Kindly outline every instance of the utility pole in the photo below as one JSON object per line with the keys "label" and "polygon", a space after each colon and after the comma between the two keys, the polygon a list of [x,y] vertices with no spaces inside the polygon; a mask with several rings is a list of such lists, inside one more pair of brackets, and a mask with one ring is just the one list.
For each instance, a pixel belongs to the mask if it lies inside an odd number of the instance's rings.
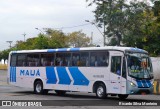
{"label": "utility pole", "polygon": [[9,43],[9,47],[11,48],[11,43],[14,41],[7,41],[5,42]]}
{"label": "utility pole", "polygon": [[101,31],[97,25],[95,23],[88,20],[85,20],[85,22],[88,22],[95,26],[99,32],[100,32],[103,37],[104,41],[103,45],[105,46],[105,24],[104,27],[104,32],[101,32]]}
{"label": "utility pole", "polygon": [[93,43],[93,32],[91,32],[91,46]]}
{"label": "utility pole", "polygon": [[25,43],[25,39],[26,33],[25,33],[21,35],[25,36],[24,37],[24,41]]}
{"label": "utility pole", "polygon": [[[104,41],[104,47],[106,45],[106,41],[105,32],[105,13],[103,13],[103,18],[104,28],[103,35],[104,39],[103,37]],[[105,9],[105,3],[104,5],[105,1],[103,1],[103,12]]]}

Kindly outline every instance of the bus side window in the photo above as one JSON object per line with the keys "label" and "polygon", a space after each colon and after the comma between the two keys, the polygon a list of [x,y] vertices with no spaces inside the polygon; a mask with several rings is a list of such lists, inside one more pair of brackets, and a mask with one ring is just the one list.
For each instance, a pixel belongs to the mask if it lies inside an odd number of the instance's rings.
{"label": "bus side window", "polygon": [[97,52],[91,52],[90,61],[90,66],[94,66],[98,67],[96,66],[102,67],[106,66],[106,67],[110,64],[108,63],[109,61],[109,53],[106,51],[99,51]]}
{"label": "bus side window", "polygon": [[41,55],[37,54],[28,54],[27,57],[27,66],[39,66],[40,61],[38,60],[40,60],[39,56]]}
{"label": "bus side window", "polygon": [[80,58],[80,53],[73,53],[72,56],[72,66],[80,66],[81,65]]}
{"label": "bus side window", "polygon": [[70,63],[71,59],[71,53],[57,53],[56,56],[56,66],[70,66],[71,64],[70,65],[71,61]]}
{"label": "bus side window", "polygon": [[17,66],[26,66],[26,55],[24,54],[21,54],[17,55]]}
{"label": "bus side window", "polygon": [[46,54],[41,54],[41,65],[44,66],[54,66],[54,54],[52,53],[48,53]]}
{"label": "bus side window", "polygon": [[63,64],[63,59],[62,61],[63,57],[63,54],[61,53],[56,53],[56,66],[62,66]]}
{"label": "bus side window", "polygon": [[121,75],[121,56],[112,56],[111,61],[111,72],[115,73],[116,74]]}
{"label": "bus side window", "polygon": [[89,66],[89,53],[87,52],[81,52],[80,60],[81,62],[81,66]]}
{"label": "bus side window", "polygon": [[71,53],[65,53],[64,56],[63,60],[64,62],[64,66],[71,66]]}

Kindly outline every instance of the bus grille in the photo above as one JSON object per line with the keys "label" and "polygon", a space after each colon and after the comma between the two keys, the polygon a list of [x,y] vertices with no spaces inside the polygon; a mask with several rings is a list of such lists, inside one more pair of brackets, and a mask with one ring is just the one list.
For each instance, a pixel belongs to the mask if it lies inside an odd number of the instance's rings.
{"label": "bus grille", "polygon": [[148,80],[136,80],[138,87],[139,88],[148,88],[152,86],[151,82]]}

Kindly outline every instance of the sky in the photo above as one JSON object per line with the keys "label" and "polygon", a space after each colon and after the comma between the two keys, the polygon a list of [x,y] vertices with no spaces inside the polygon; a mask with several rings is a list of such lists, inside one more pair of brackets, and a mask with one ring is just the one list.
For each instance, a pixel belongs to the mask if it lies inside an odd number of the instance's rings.
{"label": "sky", "polygon": [[[94,25],[92,25],[89,23],[85,22],[85,20],[93,21],[94,19],[94,13],[92,12],[95,8],[94,6],[92,7],[88,7],[86,1],[87,0],[1,0],[0,3],[0,51],[9,48],[9,43],[5,42],[8,41],[13,41],[12,46],[16,43],[17,40],[24,40],[24,36],[22,34],[26,33],[25,39],[35,37],[41,32],[37,30],[34,28],[38,28],[42,31],[44,31],[43,28],[51,28],[55,29],[62,28],[63,33],[70,33],[76,31],[82,30],[82,32],[86,33],[88,37],[91,37],[91,32],[93,32],[93,43],[101,45],[103,42],[103,37],[101,34]],[[72,28],[65,28],[65,27],[75,27]],[[87,25],[81,26],[77,25],[82,25],[85,24]],[[73,26],[77,26],[79,27],[76,27]],[[103,31],[102,28],[101,31]]]}

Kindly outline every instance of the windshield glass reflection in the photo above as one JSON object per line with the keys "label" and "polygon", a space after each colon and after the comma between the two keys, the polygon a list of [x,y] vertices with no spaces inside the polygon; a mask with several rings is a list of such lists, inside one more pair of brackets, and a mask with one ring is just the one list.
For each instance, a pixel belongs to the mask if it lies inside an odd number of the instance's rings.
{"label": "windshield glass reflection", "polygon": [[151,61],[148,55],[146,54],[135,53],[131,53],[127,55],[127,59],[129,74],[130,76],[138,79],[144,79],[142,78],[148,79],[146,78],[150,79],[153,78],[153,74]]}

